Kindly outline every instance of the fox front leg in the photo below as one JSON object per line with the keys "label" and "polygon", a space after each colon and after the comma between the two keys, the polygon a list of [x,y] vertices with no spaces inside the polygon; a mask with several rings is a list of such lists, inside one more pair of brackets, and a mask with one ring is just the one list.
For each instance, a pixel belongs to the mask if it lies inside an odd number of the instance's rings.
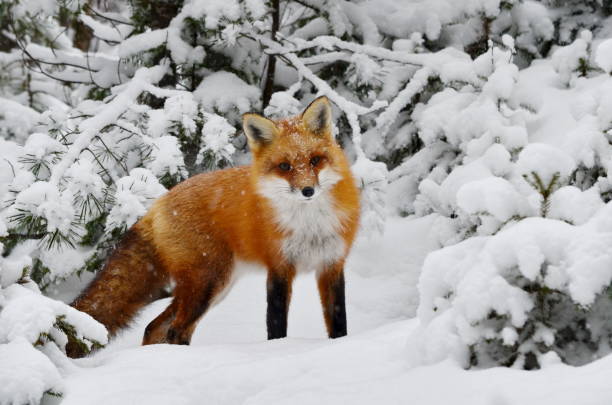
{"label": "fox front leg", "polygon": [[295,275],[295,270],[291,269],[287,269],[284,271],[277,271],[271,270],[268,272],[267,283],[267,328],[268,340],[287,337],[288,313],[289,305],[291,297],[293,279]]}
{"label": "fox front leg", "polygon": [[347,335],[347,326],[345,302],[345,286],[343,268],[343,263],[337,263],[324,269],[318,275],[318,286],[325,322],[329,338],[337,338]]}

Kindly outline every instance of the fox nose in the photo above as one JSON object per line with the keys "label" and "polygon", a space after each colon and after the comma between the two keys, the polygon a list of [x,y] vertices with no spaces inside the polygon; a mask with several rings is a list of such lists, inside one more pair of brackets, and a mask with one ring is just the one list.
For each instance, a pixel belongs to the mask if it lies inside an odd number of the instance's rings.
{"label": "fox nose", "polygon": [[302,188],[302,192],[303,196],[307,197],[311,197],[314,195],[314,191],[315,192],[313,187],[308,187],[310,186]]}

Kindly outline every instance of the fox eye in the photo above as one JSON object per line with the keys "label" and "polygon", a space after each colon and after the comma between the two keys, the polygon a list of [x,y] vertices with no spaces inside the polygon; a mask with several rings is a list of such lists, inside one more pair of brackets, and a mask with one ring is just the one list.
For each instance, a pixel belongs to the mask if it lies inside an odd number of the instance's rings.
{"label": "fox eye", "polygon": [[317,166],[320,162],[322,158],[321,156],[315,156],[311,158],[310,163],[313,167]]}
{"label": "fox eye", "polygon": [[278,165],[279,169],[283,171],[287,171],[291,170],[291,166],[290,164],[286,162],[283,162]]}

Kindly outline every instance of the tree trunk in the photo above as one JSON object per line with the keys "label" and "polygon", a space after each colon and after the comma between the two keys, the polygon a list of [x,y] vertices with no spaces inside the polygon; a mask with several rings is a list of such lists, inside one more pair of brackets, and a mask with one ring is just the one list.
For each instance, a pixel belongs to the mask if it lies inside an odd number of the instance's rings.
{"label": "tree trunk", "polygon": [[[269,104],[273,91],[274,87],[274,83],[276,62],[276,55],[268,55],[268,61],[265,84],[264,85],[262,105],[262,111]],[[272,0],[272,28],[271,37],[274,41],[276,38],[276,34],[279,29],[280,11],[280,0]]]}

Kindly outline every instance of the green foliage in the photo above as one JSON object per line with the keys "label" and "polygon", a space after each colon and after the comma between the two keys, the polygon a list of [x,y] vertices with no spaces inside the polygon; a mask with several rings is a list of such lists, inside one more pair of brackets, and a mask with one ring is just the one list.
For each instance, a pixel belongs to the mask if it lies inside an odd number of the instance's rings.
{"label": "green foliage", "polygon": [[47,222],[46,218],[39,216],[33,214],[29,211],[18,209],[18,213],[8,217],[9,221],[17,226],[13,228],[9,229],[9,235],[13,235],[13,239],[39,239],[46,249],[51,249],[65,245],[74,247],[78,235],[76,227],[72,227],[67,233],[63,233],[58,230],[50,231],[47,230]]}
{"label": "green foliage", "polygon": [[[97,341],[89,338],[80,336],[75,327],[66,321],[64,314],[56,317],[53,327],[58,331],[63,333],[67,337],[69,342],[78,346],[78,347],[84,354],[88,354],[93,350],[104,347],[104,345]],[[42,332],[39,336],[37,340],[34,344],[36,346],[42,346],[49,342],[57,343],[51,333]]]}
{"label": "green foliage", "polygon": [[102,101],[111,95],[110,90],[110,89],[103,88],[95,86],[92,86],[88,92],[86,98],[89,99],[98,101]]}
{"label": "green foliage", "polygon": [[546,217],[550,206],[550,197],[555,190],[559,188],[560,184],[559,185],[560,174],[559,172],[555,173],[552,178],[548,184],[544,184],[540,176],[535,172],[533,172],[528,175],[523,175],[524,178],[530,186],[534,188],[541,196],[540,213],[542,217]]}
{"label": "green foliage", "polygon": [[108,214],[104,212],[103,214],[85,224],[85,233],[82,238],[80,242],[81,246],[95,246],[102,238],[104,234],[105,224]]}
{"label": "green foliage", "polygon": [[141,33],[150,28],[155,29],[163,28],[167,27],[171,19],[177,15],[183,5],[183,0],[129,0],[132,12],[131,23],[134,25],[136,33]]}
{"label": "green foliage", "polygon": [[48,275],[50,274],[50,269],[43,264],[41,260],[35,259],[31,268],[29,272],[29,275],[32,281],[36,282],[43,292],[49,285]]}
{"label": "green foliage", "polygon": [[49,390],[45,391],[45,394],[56,398],[61,398],[63,397],[63,393],[59,392],[51,391],[53,390]]}

